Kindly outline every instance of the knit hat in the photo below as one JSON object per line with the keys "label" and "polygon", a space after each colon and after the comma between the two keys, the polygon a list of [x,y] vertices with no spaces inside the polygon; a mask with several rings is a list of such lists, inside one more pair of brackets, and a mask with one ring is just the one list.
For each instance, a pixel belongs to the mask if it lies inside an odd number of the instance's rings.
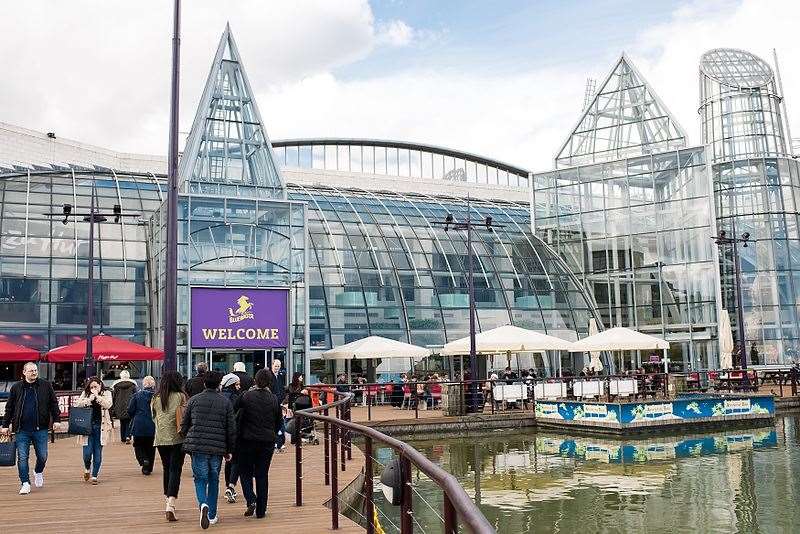
{"label": "knit hat", "polygon": [[225,388],[233,385],[240,382],[240,377],[232,373],[230,373],[223,376],[221,384],[221,388]]}
{"label": "knit hat", "polygon": [[246,372],[246,367],[244,363],[245,362],[235,362],[233,366],[233,371],[236,372]]}

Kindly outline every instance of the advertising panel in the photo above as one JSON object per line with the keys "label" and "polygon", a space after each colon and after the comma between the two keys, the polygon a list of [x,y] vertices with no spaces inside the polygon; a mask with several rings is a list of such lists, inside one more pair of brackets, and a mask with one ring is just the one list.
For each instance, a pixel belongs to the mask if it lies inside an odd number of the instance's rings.
{"label": "advertising panel", "polygon": [[194,287],[191,290],[191,343],[193,347],[204,348],[266,349],[287,347],[289,338],[288,311],[288,290],[281,289],[214,288]]}

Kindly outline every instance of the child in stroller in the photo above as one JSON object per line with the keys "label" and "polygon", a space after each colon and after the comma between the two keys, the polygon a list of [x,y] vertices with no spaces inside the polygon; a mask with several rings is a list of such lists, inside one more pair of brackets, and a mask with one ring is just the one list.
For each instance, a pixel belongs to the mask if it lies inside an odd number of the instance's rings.
{"label": "child in stroller", "polygon": [[[291,437],[291,443],[296,445],[297,439],[301,439],[303,444],[310,444],[319,445],[319,440],[316,436],[314,424],[314,420],[310,418],[306,417],[302,419],[302,424],[301,428],[297,429],[297,417],[293,412],[293,416],[287,423],[287,432]],[[303,389],[300,394],[296,399],[292,408],[294,412],[310,408],[313,406],[312,401],[307,389]]]}

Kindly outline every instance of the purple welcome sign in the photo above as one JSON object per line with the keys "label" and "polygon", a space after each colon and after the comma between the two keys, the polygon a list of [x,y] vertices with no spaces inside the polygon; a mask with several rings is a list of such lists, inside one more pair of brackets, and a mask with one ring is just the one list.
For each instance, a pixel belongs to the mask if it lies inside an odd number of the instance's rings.
{"label": "purple welcome sign", "polygon": [[281,348],[288,346],[288,290],[277,289],[213,288],[192,287],[191,292],[191,346],[201,348],[231,348],[254,349]]}

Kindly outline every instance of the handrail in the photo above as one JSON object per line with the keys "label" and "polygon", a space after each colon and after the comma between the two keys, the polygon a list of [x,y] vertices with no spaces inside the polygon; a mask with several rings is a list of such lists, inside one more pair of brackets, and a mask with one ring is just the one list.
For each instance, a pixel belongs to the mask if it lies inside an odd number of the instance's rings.
{"label": "handrail", "polygon": [[[296,411],[295,414],[323,422],[338,427],[342,427],[383,443],[396,451],[403,457],[409,460],[439,486],[446,495],[445,501],[449,501],[468,528],[474,534],[494,534],[495,530],[463,488],[455,477],[434,463],[410,445],[397,439],[382,433],[372,428],[335,417],[319,414],[332,408],[348,408],[348,404],[354,398],[354,393],[334,391],[333,394],[343,397],[333,402],[320,406]],[[444,525],[448,534],[447,529],[455,526]],[[307,387],[315,388],[315,384]],[[370,516],[367,521],[373,521]]]}

